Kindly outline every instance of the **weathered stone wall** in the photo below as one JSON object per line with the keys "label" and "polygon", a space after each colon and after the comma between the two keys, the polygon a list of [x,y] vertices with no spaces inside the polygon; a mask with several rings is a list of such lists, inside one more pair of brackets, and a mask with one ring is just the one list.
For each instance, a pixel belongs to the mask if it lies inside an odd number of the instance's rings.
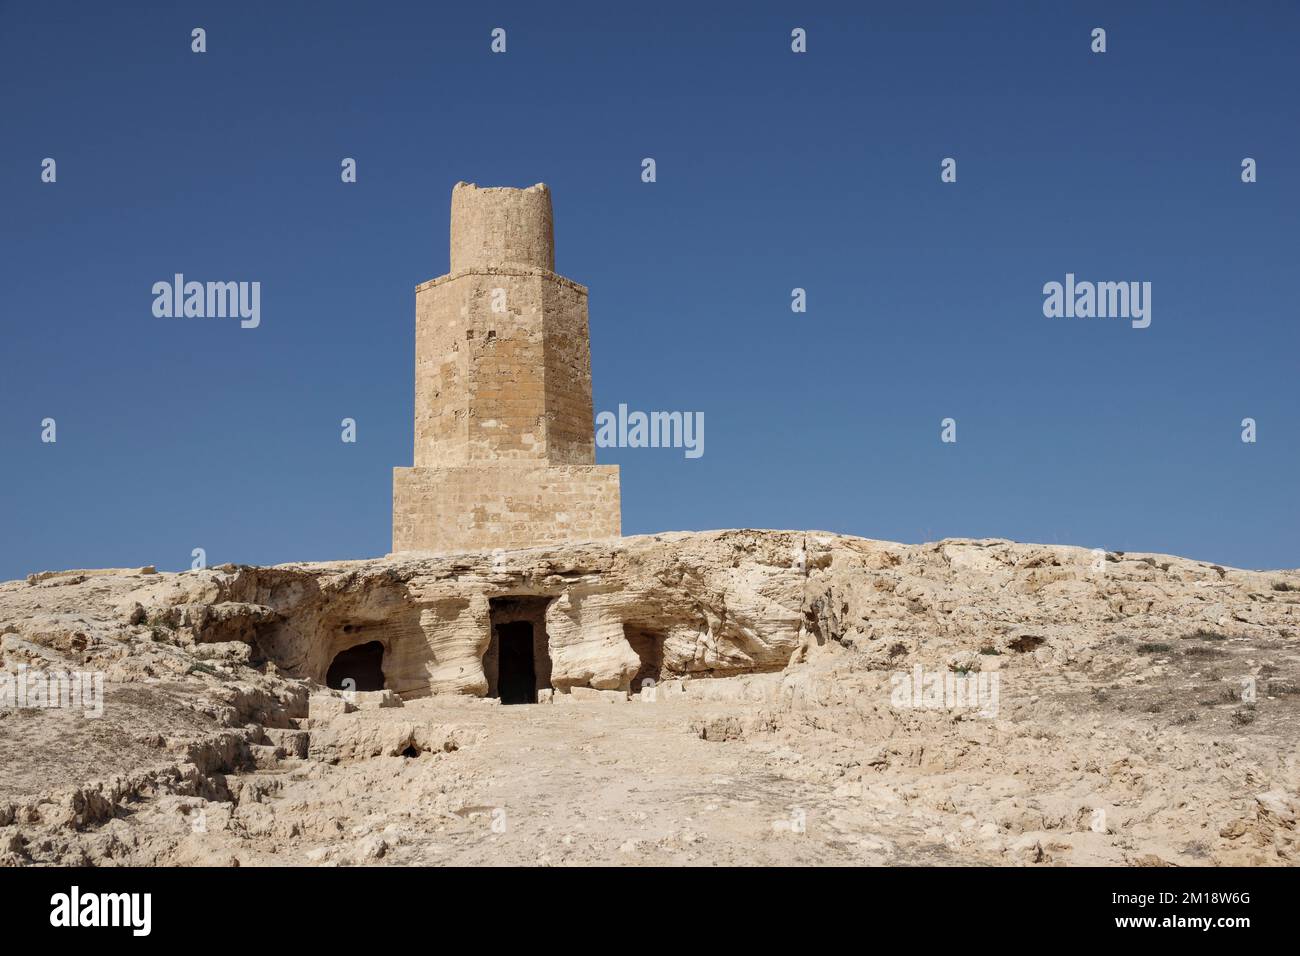
{"label": "weathered stone wall", "polygon": [[450,273],[499,266],[519,266],[536,268],[554,272],[553,214],[549,189],[545,184],[536,184],[525,189],[497,187],[482,188],[459,181],[453,189],[451,207],[450,246]]}
{"label": "weathered stone wall", "polygon": [[594,424],[588,320],[587,289],[577,284],[564,280],[543,282],[544,311],[543,362],[545,412],[544,417],[547,455],[550,461],[577,464],[595,464]]}
{"label": "weathered stone wall", "polygon": [[447,551],[525,548],[544,542],[572,542],[617,537],[620,533],[618,466],[486,462],[445,468],[399,468],[394,470],[394,551]]}
{"label": "weathered stone wall", "polygon": [[[579,464],[595,464],[586,288],[560,276],[536,270],[498,269],[445,276],[417,286],[415,467],[435,467],[479,461],[527,459]],[[502,304],[503,311],[493,311],[494,299]]]}

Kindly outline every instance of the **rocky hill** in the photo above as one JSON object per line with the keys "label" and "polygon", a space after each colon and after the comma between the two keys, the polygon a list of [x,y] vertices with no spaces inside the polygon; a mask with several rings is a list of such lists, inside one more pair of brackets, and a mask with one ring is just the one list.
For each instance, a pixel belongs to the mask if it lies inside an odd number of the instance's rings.
{"label": "rocky hill", "polygon": [[[0,863],[122,864],[579,863],[1295,863],[1300,783],[1300,571],[1250,572],[1174,557],[984,540],[951,540],[913,546],[812,532],[746,530],[655,535],[538,549],[158,573],[151,568],[46,572],[0,586],[0,769]],[[536,706],[501,706],[519,692]]]}

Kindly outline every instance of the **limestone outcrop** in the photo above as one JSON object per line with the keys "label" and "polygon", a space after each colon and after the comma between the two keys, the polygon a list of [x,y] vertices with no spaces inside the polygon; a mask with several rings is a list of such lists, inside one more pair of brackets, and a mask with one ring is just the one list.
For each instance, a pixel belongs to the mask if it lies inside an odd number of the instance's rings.
{"label": "limestone outcrop", "polygon": [[[1296,862],[1300,772],[1293,740],[1300,717],[1300,573],[1246,571],[1175,557],[978,539],[907,545],[812,532],[741,530],[653,535],[510,551],[393,555],[383,559],[258,567],[228,565],[178,574],[139,569],[43,573],[0,585],[0,679],[27,672],[92,672],[102,678],[101,713],[35,700],[0,706],[0,862],[267,862],[305,841],[298,862],[433,862],[441,851],[427,827],[462,835],[461,862],[534,861],[471,840],[504,806],[549,860],[606,861],[632,856],[715,862],[895,862],[937,859],[1009,863]],[[920,675],[982,679],[1001,692],[992,710],[930,703]],[[371,832],[364,821],[397,812],[412,823]],[[569,818],[587,843],[563,842],[554,821]],[[816,843],[799,843],[796,813],[809,813]]]}
{"label": "limestone outcrop", "polygon": [[6,649],[15,656],[30,642],[66,626],[59,614],[35,615],[49,594],[62,607],[97,595],[102,623],[148,633],[164,632],[202,657],[273,666],[280,675],[325,684],[330,665],[343,650],[379,643],[384,686],[407,700],[441,692],[486,696],[489,682],[484,666],[499,618],[531,618],[546,637],[537,644],[549,679],[538,687],[637,690],[641,682],[777,671],[830,643],[855,650],[880,667],[922,653],[945,656],[1029,653],[1062,663],[1084,661],[1119,634],[1142,635],[1147,641],[1176,640],[1200,628],[1240,637],[1286,638],[1300,633],[1300,602],[1290,599],[1296,573],[1244,571],[1170,556],[1114,553],[995,540],[955,540],[912,546],[821,533],[740,530],[656,535],[530,549],[441,555],[397,554],[385,559],[256,567],[229,565],[177,575],[126,571],[114,575],[35,576],[31,585],[4,585],[0,595],[35,614],[7,621]]}

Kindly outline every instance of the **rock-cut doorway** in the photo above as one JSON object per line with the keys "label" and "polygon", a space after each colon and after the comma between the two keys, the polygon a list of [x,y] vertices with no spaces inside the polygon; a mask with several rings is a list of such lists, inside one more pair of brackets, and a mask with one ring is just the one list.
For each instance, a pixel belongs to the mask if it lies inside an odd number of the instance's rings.
{"label": "rock-cut doorway", "polygon": [[537,682],[533,625],[526,620],[498,624],[496,629],[499,643],[498,672],[497,683],[501,704],[537,703]]}

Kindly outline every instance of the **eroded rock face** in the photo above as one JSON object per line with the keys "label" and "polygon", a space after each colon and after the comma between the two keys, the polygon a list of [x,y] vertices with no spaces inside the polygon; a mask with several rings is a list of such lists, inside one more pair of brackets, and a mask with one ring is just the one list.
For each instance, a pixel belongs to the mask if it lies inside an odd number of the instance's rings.
{"label": "eroded rock face", "polygon": [[240,619],[261,654],[290,675],[323,681],[330,661],[347,646],[378,640],[385,647],[386,684],[408,699],[440,692],[485,696],[493,682],[493,625],[532,617],[534,631],[545,632],[537,660],[540,687],[628,689],[634,678],[659,680],[663,676],[734,674],[782,669],[805,638],[802,604],[807,574],[797,565],[797,537],[736,534],[707,539],[707,554],[698,554],[699,536],[666,535],[560,548],[433,557],[394,557],[387,561],[214,571],[210,577],[220,592],[196,636],[201,641],[230,636]]}
{"label": "eroded rock face", "polygon": [[[381,646],[384,685],[406,699],[448,693],[482,696],[497,690],[493,629],[517,619],[532,622],[537,688],[636,690],[646,681],[776,671],[830,642],[855,649],[884,665],[925,647],[958,656],[1032,653],[1062,662],[1087,658],[1095,645],[1121,628],[1176,638],[1198,626],[1239,635],[1289,635],[1300,630],[1296,604],[1273,600],[1278,574],[1240,571],[1174,557],[1107,553],[1070,547],[960,540],[913,546],[808,532],[725,531],[667,534],[528,550],[439,555],[405,554],[369,561],[254,567],[228,566],[181,574],[131,573],[86,579],[125,622],[141,627],[163,626],[220,656],[271,664],[285,676],[325,683],[330,664],[345,650],[373,642]],[[27,590],[60,587],[59,575],[32,581]],[[8,651],[21,656],[22,628],[13,627]],[[63,587],[69,597],[88,583]]]}
{"label": "eroded rock face", "polygon": [[665,535],[553,548],[443,556],[397,556],[378,561],[284,566],[273,568],[222,568],[182,575],[163,575],[129,596],[144,609],[145,620],[162,619],[190,630],[196,643],[246,641],[256,657],[270,661],[288,676],[324,682],[331,662],[345,649],[372,641],[383,644],[386,685],[407,699],[438,693],[487,694],[493,681],[493,627],[515,619],[530,620],[539,636],[537,670],[541,687],[629,689],[634,679],[747,673],[782,669],[805,640],[804,594],[808,570],[799,564],[801,535],[735,532],[715,536]]}

